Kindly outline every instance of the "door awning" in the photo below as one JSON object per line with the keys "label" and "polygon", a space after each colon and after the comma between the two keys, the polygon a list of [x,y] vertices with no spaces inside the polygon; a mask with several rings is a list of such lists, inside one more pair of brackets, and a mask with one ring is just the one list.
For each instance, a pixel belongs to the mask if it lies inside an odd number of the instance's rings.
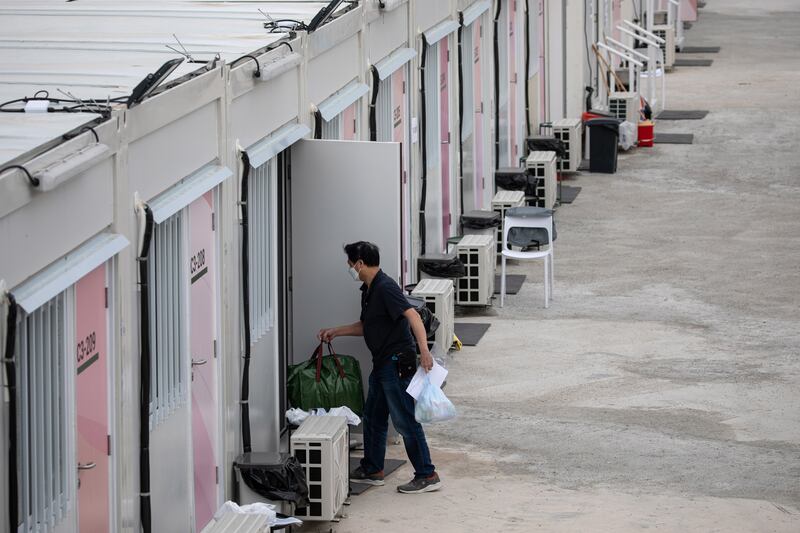
{"label": "door awning", "polygon": [[183,180],[148,203],[153,215],[154,223],[160,223],[187,206],[192,202],[224,181],[234,174],[228,167],[216,165],[208,165],[187,177]]}
{"label": "door awning", "polygon": [[124,236],[112,233],[103,233],[94,237],[79,247],[18,286],[11,291],[20,307],[27,313],[31,313],[69,287],[127,247],[129,242]]}
{"label": "door awning", "polygon": [[462,12],[462,20],[463,26],[467,26],[471,24],[476,20],[491,7],[491,0],[482,0],[475,3]]}
{"label": "door awning", "polygon": [[423,35],[428,45],[432,45],[455,31],[459,28],[459,24],[455,21],[451,20],[447,20],[423,32]]}
{"label": "door awning", "polygon": [[411,48],[399,48],[383,59],[374,65],[380,80],[383,80],[387,78],[417,55],[416,51]]}
{"label": "door awning", "polygon": [[301,124],[289,124],[280,128],[270,135],[252,145],[245,150],[249,157],[250,165],[254,168],[259,167],[293,144],[307,135],[312,131],[308,126]]}
{"label": "door awning", "polygon": [[357,81],[353,81],[318,105],[317,108],[323,118],[326,122],[331,120],[363,96],[369,92],[369,87],[365,84]]}

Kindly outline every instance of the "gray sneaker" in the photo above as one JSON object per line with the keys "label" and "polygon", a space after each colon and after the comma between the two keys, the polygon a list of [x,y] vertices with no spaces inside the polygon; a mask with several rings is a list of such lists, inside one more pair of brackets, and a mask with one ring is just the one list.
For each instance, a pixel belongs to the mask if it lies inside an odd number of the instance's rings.
{"label": "gray sneaker", "polygon": [[367,474],[361,466],[358,466],[350,475],[350,481],[354,483],[366,484],[374,486],[384,486],[384,475],[383,471],[370,474]]}
{"label": "gray sneaker", "polygon": [[415,478],[408,483],[397,487],[398,492],[406,494],[416,494],[435,491],[441,488],[442,483],[438,475],[435,473],[427,478]]}

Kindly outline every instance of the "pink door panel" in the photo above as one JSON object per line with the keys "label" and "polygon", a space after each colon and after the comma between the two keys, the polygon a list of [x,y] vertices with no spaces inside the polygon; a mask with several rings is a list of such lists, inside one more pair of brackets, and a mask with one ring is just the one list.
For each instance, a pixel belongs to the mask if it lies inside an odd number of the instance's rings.
{"label": "pink door panel", "polygon": [[195,517],[196,531],[200,531],[208,524],[217,508],[217,472],[216,453],[217,409],[214,343],[216,332],[215,292],[216,288],[215,247],[215,233],[212,228],[213,192],[208,192],[189,206],[190,296],[190,355],[192,359],[192,421]]}
{"label": "pink door panel", "polygon": [[357,103],[355,103],[343,110],[341,119],[343,122],[342,126],[343,134],[343,140],[348,140],[352,141],[357,139],[356,109]]}
{"label": "pink door panel", "polygon": [[473,174],[475,182],[473,187],[475,199],[474,204],[477,210],[483,209],[484,189],[485,182],[483,172],[483,126],[482,101],[482,88],[483,81],[482,77],[481,54],[482,41],[481,34],[481,23],[479,19],[473,25],[473,74],[473,91],[474,99],[472,103],[474,112],[473,136],[474,142],[474,170]]}
{"label": "pink door panel", "polygon": [[76,391],[78,463],[84,467],[79,470],[78,515],[80,531],[101,533],[109,531],[109,439],[108,406],[108,349],[106,295],[106,268],[103,264],[77,282],[75,287],[76,309]]}
{"label": "pink door panel", "polygon": [[517,83],[519,75],[517,65],[517,47],[516,24],[517,13],[516,12],[516,2],[512,0],[508,3],[510,7],[508,32],[509,38],[508,50],[509,74],[509,136],[509,140],[511,151],[511,166],[517,166],[518,153],[517,138]]}
{"label": "pink door panel", "polygon": [[410,219],[409,215],[410,193],[410,185],[407,178],[409,166],[409,145],[407,141],[406,106],[405,81],[406,66],[396,70],[392,75],[392,141],[401,143],[401,160],[402,164],[401,177],[401,276],[403,284],[407,283],[408,277],[408,271],[410,235]]}
{"label": "pink door panel", "polygon": [[443,236],[442,248],[444,249],[447,240],[450,236],[451,217],[450,206],[450,138],[449,105],[449,39],[445,38],[440,41],[439,47],[440,51],[440,124],[441,158],[442,200]]}

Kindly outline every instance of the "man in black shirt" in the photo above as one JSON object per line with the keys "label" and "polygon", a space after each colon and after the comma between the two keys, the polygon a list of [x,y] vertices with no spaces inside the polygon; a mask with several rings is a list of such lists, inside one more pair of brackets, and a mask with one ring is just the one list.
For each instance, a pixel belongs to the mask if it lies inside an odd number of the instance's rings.
{"label": "man in black shirt", "polygon": [[320,330],[318,337],[326,343],[338,336],[363,336],[372,355],[373,369],[369,378],[369,389],[363,416],[364,438],[364,456],[359,467],[351,474],[351,481],[375,485],[384,485],[384,467],[389,415],[403,439],[407,455],[415,470],[414,480],[397,488],[400,493],[418,493],[435,491],[440,488],[441,482],[432,462],[422,426],[416,421],[414,413],[414,400],[406,391],[417,366],[415,339],[420,349],[420,364],[427,372],[433,367],[433,359],[428,349],[425,329],[419,315],[408,302],[400,287],[379,268],[379,248],[372,243],[360,241],[345,246],[349,273],[355,281],[362,283],[361,310],[360,320],[353,324]]}

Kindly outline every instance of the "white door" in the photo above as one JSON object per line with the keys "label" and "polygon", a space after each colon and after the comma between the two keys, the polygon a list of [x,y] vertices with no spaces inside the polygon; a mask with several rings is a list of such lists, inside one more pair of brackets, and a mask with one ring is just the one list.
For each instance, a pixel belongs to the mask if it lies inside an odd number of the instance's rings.
{"label": "white door", "polygon": [[[395,280],[400,280],[401,234],[401,151],[399,143],[327,141],[303,139],[292,147],[291,203],[292,248],[293,358],[296,363],[310,356],[317,344],[316,334],[320,328],[358,321],[360,311],[360,287],[348,275],[343,245],[360,240],[372,241],[380,247],[382,269]],[[337,352],[353,355],[359,358],[365,377],[371,369],[371,357],[362,339],[342,338],[333,342]]]}

